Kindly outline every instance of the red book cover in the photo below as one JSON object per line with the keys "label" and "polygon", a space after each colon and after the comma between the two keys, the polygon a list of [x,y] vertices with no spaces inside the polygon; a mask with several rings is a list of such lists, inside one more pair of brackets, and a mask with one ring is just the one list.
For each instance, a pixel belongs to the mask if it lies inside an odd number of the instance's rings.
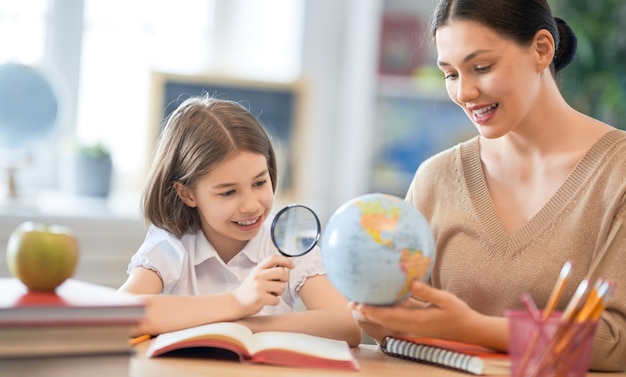
{"label": "red book cover", "polygon": [[508,360],[509,356],[507,353],[503,353],[478,345],[453,341],[435,338],[413,337],[401,337],[401,339],[408,340],[412,342],[437,347],[470,355],[482,357]]}
{"label": "red book cover", "polygon": [[73,279],[69,279],[59,286],[55,292],[30,292],[19,280],[11,278],[0,278],[0,327],[13,326],[37,326],[87,324],[134,324],[143,316],[145,308],[143,302],[137,297],[126,295],[117,294],[115,289]]}

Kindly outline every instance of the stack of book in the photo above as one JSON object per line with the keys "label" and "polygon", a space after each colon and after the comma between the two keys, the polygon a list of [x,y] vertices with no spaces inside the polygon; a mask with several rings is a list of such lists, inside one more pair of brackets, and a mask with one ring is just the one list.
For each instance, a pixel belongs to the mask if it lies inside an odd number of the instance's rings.
{"label": "stack of book", "polygon": [[94,375],[94,371],[104,372],[108,375],[128,375],[132,349],[129,344],[130,328],[135,326],[144,314],[145,308],[143,302],[137,297],[116,294],[114,289],[72,279],[67,280],[52,293],[30,292],[18,279],[0,278],[0,370],[12,376],[46,375],[73,376]]}

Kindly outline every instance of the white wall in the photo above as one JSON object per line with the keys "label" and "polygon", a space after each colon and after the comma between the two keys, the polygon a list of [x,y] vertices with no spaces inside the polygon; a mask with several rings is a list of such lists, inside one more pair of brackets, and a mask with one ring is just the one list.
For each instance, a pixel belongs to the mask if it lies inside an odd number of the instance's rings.
{"label": "white wall", "polygon": [[373,108],[376,78],[376,59],[381,1],[375,0],[307,0],[305,31],[303,47],[303,77],[308,89],[308,95],[304,127],[306,131],[303,162],[299,169],[301,188],[300,192],[306,203],[318,211],[323,222],[344,202],[367,191],[370,177],[370,137],[374,115]]}

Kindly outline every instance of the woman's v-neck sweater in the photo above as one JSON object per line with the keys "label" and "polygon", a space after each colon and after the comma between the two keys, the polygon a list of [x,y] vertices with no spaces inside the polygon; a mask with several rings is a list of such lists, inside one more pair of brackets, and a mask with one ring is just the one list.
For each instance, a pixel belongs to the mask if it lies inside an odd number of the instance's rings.
{"label": "woman's v-neck sweater", "polygon": [[[423,213],[429,222],[435,236],[437,253],[431,280],[433,286],[454,293],[476,311],[489,315],[502,316],[506,309],[522,309],[521,294],[529,292],[539,307],[545,306],[564,263],[569,260],[574,265],[571,278],[557,309],[563,309],[605,244],[616,218],[620,216],[626,220],[626,132],[615,130],[604,135],[582,158],[559,189],[542,209],[525,226],[510,234],[500,221],[490,196],[480,158],[478,136],[430,158],[420,166],[408,191],[407,200]],[[591,368],[609,370],[626,369],[626,240],[622,240],[620,251],[604,276],[618,285],[597,330]]]}

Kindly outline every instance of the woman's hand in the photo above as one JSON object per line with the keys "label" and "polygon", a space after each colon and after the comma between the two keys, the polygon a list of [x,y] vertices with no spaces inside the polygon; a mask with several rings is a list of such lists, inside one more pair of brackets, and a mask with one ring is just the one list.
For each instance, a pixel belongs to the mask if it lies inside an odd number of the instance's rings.
{"label": "woman's hand", "polygon": [[468,341],[473,336],[471,326],[481,315],[474,311],[464,302],[451,293],[431,287],[416,280],[412,285],[411,289],[412,297],[395,305],[386,307],[372,306],[356,303],[350,303],[355,318],[363,330],[379,343],[385,335],[433,337],[437,338],[461,341]]}
{"label": "woman's hand", "polygon": [[252,270],[239,287],[232,292],[235,299],[240,306],[242,311],[241,317],[245,317],[256,314],[266,305],[276,306],[280,301],[280,296],[284,293],[289,279],[289,270],[293,267],[293,263],[289,258],[282,256],[272,255],[261,262]]}

